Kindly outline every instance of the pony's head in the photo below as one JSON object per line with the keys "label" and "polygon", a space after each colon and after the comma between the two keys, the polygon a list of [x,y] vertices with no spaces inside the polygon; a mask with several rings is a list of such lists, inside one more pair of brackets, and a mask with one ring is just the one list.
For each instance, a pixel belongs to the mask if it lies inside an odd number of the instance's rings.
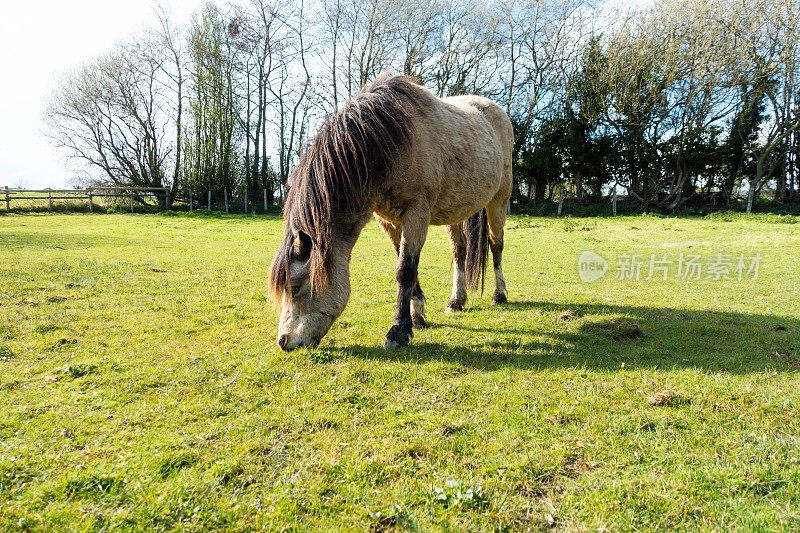
{"label": "pony's head", "polygon": [[292,228],[287,224],[284,240],[272,266],[270,281],[274,301],[280,301],[281,309],[278,333],[278,344],[284,351],[303,346],[315,347],[345,308],[350,295],[349,264],[349,252],[345,250],[343,254],[331,258],[328,265],[321,265],[325,272],[314,271],[320,258],[320,251],[309,234],[303,230]]}
{"label": "pony's head", "polygon": [[382,76],[357,95],[339,112],[327,118],[319,132],[306,147],[293,173],[293,184],[287,196],[284,211],[285,228],[284,237],[271,267],[269,286],[273,301],[282,307],[277,342],[284,351],[301,346],[315,346],[327,332],[336,318],[343,312],[350,295],[349,266],[350,255],[358,235],[371,214],[370,196],[394,163],[412,143],[412,119],[408,105],[420,89],[410,78]]}

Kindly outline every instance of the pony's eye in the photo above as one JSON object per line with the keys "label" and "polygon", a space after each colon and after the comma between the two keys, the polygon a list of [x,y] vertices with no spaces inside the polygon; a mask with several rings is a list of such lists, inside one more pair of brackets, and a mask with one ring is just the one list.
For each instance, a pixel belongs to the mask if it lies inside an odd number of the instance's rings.
{"label": "pony's eye", "polygon": [[301,287],[300,285],[292,285],[291,288],[291,292],[292,296],[295,296],[300,291]]}

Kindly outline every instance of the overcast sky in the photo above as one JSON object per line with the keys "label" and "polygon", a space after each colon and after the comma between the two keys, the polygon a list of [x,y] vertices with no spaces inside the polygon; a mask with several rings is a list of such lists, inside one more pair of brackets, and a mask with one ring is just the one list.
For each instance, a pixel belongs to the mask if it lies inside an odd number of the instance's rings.
{"label": "overcast sky", "polygon": [[[65,161],[63,152],[56,151],[44,133],[42,115],[45,104],[61,74],[111,49],[114,44],[137,32],[154,19],[155,0],[127,0],[118,2],[106,0],[40,1],[11,0],[5,4],[0,15],[0,125],[0,186],[31,188],[66,187],[75,175]],[[188,21],[190,14],[199,10],[204,0],[164,0],[178,22]],[[616,2],[646,3],[650,0],[612,0]]]}

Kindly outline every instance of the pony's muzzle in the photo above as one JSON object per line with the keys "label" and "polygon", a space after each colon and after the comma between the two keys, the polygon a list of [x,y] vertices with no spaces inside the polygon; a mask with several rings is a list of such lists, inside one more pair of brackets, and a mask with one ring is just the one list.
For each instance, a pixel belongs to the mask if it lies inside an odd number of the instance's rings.
{"label": "pony's muzzle", "polygon": [[285,351],[290,351],[291,349],[292,348],[288,348],[289,340],[289,336],[285,334],[281,334],[283,335],[280,335],[277,342],[280,348]]}
{"label": "pony's muzzle", "polygon": [[319,340],[302,341],[295,343],[290,343],[290,334],[281,334],[278,338],[277,343],[280,348],[284,351],[291,351],[297,348],[307,347],[312,348],[316,347],[319,343]]}

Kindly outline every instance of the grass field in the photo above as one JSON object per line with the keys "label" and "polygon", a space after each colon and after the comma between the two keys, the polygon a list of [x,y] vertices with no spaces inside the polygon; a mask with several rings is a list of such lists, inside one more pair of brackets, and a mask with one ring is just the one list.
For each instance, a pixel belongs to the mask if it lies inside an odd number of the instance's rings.
{"label": "grass field", "polygon": [[[471,298],[469,312],[452,316],[443,312],[450,286],[449,247],[442,228],[431,229],[420,269],[431,328],[417,333],[411,347],[387,353],[380,347],[394,307],[393,251],[374,223],[369,224],[353,253],[353,293],[347,309],[317,349],[281,353],[275,343],[277,314],[266,298],[266,271],[283,228],[279,218],[138,215],[0,215],[0,530],[131,530],[460,531],[797,530],[800,524],[800,224],[788,217],[724,215],[682,220],[643,216],[600,219],[511,217],[506,228],[506,271],[510,304],[490,307],[491,290]],[[730,270],[730,279],[681,279],[674,264],[647,280],[649,254],[700,255],[707,269],[718,253],[758,261],[759,273]],[[609,259],[611,269],[594,284],[579,280],[576,263],[585,249]],[[639,279],[615,279],[626,254],[647,258]]]}

